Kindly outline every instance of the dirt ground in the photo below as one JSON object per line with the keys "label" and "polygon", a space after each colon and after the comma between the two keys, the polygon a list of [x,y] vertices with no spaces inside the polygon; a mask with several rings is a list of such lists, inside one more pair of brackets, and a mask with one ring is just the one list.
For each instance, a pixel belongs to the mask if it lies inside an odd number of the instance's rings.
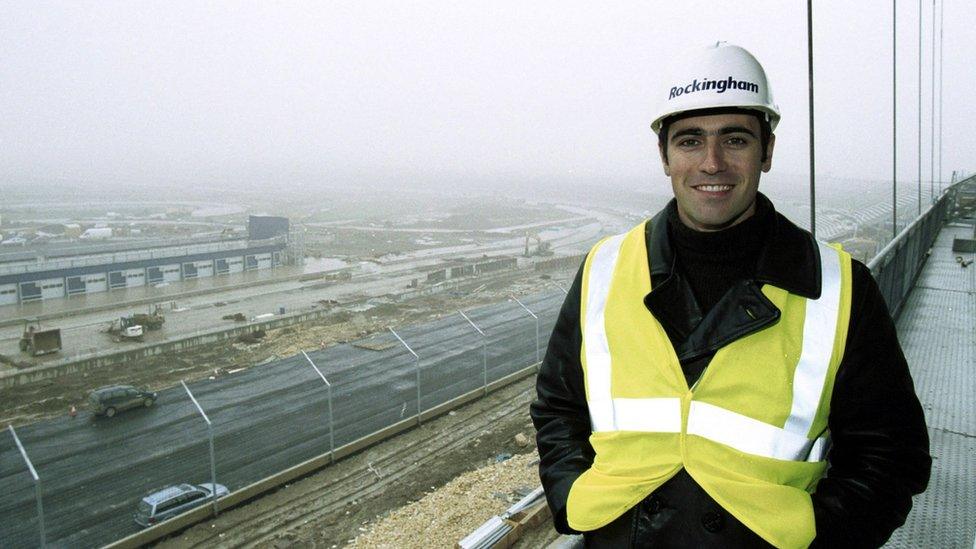
{"label": "dirt ground", "polygon": [[[534,434],[527,408],[534,395],[534,379],[530,377],[304,478],[256,500],[221,514],[217,519],[202,523],[156,545],[162,549],[190,547],[343,547],[351,544],[357,547],[450,547],[487,519],[505,509],[523,496],[526,490],[538,486]],[[497,478],[490,492],[474,498],[464,492],[464,474],[481,469],[474,477],[487,475],[483,471],[499,467],[498,460],[514,455],[509,466],[518,470]],[[548,522],[538,526],[531,534],[529,547],[544,546],[557,536]],[[425,499],[437,502],[408,520],[402,519],[408,507],[420,505]],[[397,538],[388,534],[390,516],[400,516]],[[484,491],[482,486],[470,482],[470,490]]]}
{"label": "dirt ground", "polygon": [[[337,308],[335,313],[317,321],[268,331],[262,339],[251,339],[246,342],[230,341],[177,352],[171,352],[124,364],[116,364],[87,372],[70,374],[38,382],[0,390],[0,423],[18,426],[61,414],[66,414],[72,405],[81,410],[86,409],[88,392],[93,388],[114,384],[130,384],[158,391],[176,385],[182,380],[189,381],[209,377],[224,370],[253,367],[307,350],[362,338],[391,326],[399,326],[426,321],[456,310],[503,301],[512,293],[519,295],[547,289],[547,280],[536,273],[514,271],[508,275],[497,278],[480,291],[459,296],[453,292],[420,297],[396,303],[384,303],[362,312],[352,312]],[[469,284],[471,288],[482,286],[475,277]]]}

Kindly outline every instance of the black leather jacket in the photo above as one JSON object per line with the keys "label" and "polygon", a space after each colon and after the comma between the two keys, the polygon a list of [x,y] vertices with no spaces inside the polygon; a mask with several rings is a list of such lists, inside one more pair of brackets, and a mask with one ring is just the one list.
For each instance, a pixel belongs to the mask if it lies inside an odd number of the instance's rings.
{"label": "black leather jacket", "polygon": [[[845,354],[836,377],[829,420],[832,441],[827,472],[812,495],[817,534],[813,547],[874,547],[882,545],[904,521],[912,505],[911,496],[926,489],[931,463],[924,417],[888,309],[868,268],[856,260],[853,265],[852,310]],[[643,301],[671,336],[683,367],[705,367],[718,348],[778,321],[780,311],[758,291],[766,282],[807,298],[819,298],[820,279],[818,250],[811,236],[777,213],[758,260],[755,278],[736,284],[702,319],[689,285],[676,270],[664,210],[648,223],[647,242],[653,288]],[[566,501],[573,482],[593,462],[593,450],[588,441],[591,431],[580,361],[580,272],[567,296],[556,322],[537,381],[537,397],[530,410],[537,432],[541,479],[558,532],[574,533],[566,521]],[[647,498],[611,524],[585,536],[588,547],[756,547],[769,545],[717,504],[683,469]]]}

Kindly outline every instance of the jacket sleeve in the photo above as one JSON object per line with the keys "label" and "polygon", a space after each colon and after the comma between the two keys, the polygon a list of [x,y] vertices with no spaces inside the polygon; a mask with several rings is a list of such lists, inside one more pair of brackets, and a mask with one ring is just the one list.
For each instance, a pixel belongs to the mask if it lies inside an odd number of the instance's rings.
{"label": "jacket sleeve", "polygon": [[904,523],[912,505],[912,495],[923,492],[928,482],[931,463],[928,434],[922,409],[887,306],[869,270],[861,263],[855,261],[853,267],[852,312],[845,353],[836,377],[828,423],[832,441],[826,476],[818,484],[812,498],[816,522],[817,535],[812,547],[879,547]]}
{"label": "jacket sleeve", "polygon": [[581,332],[579,319],[582,267],[564,302],[555,324],[537,379],[537,399],[530,405],[530,413],[537,432],[537,445],[540,458],[540,476],[557,532],[566,534],[577,533],[568,526],[566,519],[566,503],[570,489],[577,477],[589,468],[593,461],[594,453],[589,441],[591,430],[588,409],[586,403],[582,368],[580,360]]}

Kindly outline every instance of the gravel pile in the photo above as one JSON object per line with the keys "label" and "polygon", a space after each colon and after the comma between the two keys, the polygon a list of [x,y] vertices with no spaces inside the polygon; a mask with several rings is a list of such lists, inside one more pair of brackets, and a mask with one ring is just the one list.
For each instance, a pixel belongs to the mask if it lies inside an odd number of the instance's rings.
{"label": "gravel pile", "polygon": [[370,527],[360,528],[366,531],[353,540],[349,546],[360,548],[450,548],[492,516],[502,513],[539,484],[537,455],[533,448],[530,453],[517,455],[499,463],[494,463],[459,476],[438,489],[433,489],[420,499],[381,518]]}

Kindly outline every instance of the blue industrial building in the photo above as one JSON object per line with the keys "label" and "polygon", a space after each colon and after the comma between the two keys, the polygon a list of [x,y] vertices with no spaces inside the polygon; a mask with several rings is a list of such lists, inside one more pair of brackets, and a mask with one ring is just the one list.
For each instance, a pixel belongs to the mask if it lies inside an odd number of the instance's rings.
{"label": "blue industrial building", "polygon": [[287,244],[288,220],[280,217],[252,216],[249,225],[249,234],[263,237],[258,239],[219,241],[173,246],[160,246],[147,249],[97,253],[0,265],[0,306],[44,300],[208,277],[275,267],[281,265]]}

